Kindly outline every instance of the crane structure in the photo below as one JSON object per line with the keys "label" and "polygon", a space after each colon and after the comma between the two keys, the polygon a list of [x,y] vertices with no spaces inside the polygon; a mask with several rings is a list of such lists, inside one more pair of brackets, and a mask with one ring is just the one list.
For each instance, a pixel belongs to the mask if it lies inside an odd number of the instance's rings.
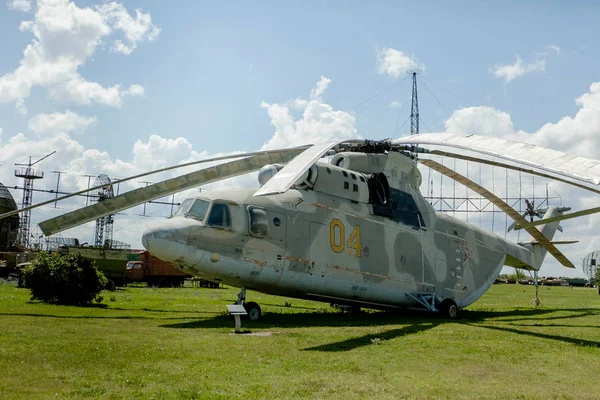
{"label": "crane structure", "polygon": [[[14,163],[18,168],[15,169],[15,176],[17,177],[24,178],[23,193],[21,206],[23,209],[32,205],[33,185],[35,179],[42,179],[44,175],[42,171],[34,169],[33,166],[55,153],[56,151],[50,153],[34,162],[32,162],[32,158],[30,155],[28,163]],[[31,210],[25,210],[21,214],[17,239],[17,243],[23,247],[28,248],[30,243],[30,230]]]}

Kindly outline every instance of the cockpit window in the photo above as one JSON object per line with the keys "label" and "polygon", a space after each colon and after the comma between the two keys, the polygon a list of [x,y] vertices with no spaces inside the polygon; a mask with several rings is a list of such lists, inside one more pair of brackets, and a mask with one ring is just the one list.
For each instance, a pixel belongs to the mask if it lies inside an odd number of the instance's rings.
{"label": "cockpit window", "polygon": [[183,202],[176,211],[173,215],[174,216],[184,216],[187,211],[187,210],[191,204],[194,200],[195,199],[190,198],[183,201]]}
{"label": "cockpit window", "polygon": [[251,235],[258,237],[265,237],[268,232],[268,216],[265,210],[259,208],[253,207],[248,207],[249,217],[249,230]]}
{"label": "cockpit window", "polygon": [[203,221],[205,219],[208,208],[209,208],[210,202],[204,200],[196,199],[192,205],[189,209],[185,214],[186,217],[191,217],[199,221]]}
{"label": "cockpit window", "polygon": [[213,203],[211,211],[207,221],[209,225],[214,227],[231,228],[231,217],[229,208],[227,204],[219,203]]}

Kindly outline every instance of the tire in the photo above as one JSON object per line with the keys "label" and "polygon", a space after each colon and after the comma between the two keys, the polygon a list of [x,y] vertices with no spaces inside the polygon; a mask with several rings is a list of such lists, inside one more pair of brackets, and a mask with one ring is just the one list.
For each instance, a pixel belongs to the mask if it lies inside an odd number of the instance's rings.
{"label": "tire", "polygon": [[451,319],[456,319],[457,317],[458,312],[458,308],[454,300],[450,299],[444,299],[441,303],[439,307],[439,313],[442,318]]}
{"label": "tire", "polygon": [[244,307],[246,311],[248,314],[248,319],[252,321],[255,321],[260,319],[262,315],[261,309],[259,305],[257,303],[253,302],[247,302],[249,303],[244,303]]}

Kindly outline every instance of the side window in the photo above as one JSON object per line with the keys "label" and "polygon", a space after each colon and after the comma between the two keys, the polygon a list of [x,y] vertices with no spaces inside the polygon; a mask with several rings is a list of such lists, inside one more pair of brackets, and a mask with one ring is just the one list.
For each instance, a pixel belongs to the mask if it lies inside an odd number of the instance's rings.
{"label": "side window", "polygon": [[214,203],[212,207],[208,221],[208,226],[227,228],[231,228],[231,217],[229,208],[227,204],[219,203]]}
{"label": "side window", "polygon": [[248,207],[249,217],[249,231],[251,235],[262,238],[266,236],[268,232],[268,216],[265,210],[258,208],[250,206]]}

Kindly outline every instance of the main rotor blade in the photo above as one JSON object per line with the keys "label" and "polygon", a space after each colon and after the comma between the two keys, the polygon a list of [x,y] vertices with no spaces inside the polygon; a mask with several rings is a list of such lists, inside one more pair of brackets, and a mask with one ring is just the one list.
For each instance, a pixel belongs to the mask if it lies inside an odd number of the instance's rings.
{"label": "main rotor blade", "polygon": [[46,236],[74,227],[107,215],[115,213],[152,200],[208,183],[256,171],[266,164],[281,163],[287,163],[297,155],[302,150],[288,151],[272,151],[258,155],[206,168],[141,188],[133,190],[103,201],[42,222],[38,225]]}
{"label": "main rotor blade", "polygon": [[[470,189],[483,196],[503,211],[510,217],[518,223],[524,225],[529,222],[509,205],[497,196],[478,184],[464,176],[454,171],[431,159],[418,159],[419,162],[464,185]],[[524,228],[538,243],[558,260],[564,267],[575,268],[573,264],[535,227]]]}
{"label": "main rotor blade", "polygon": [[316,162],[331,149],[343,143],[365,143],[361,138],[356,140],[341,140],[316,144],[306,150],[274,175],[271,179],[256,192],[253,196],[262,196],[281,193],[285,192],[296,183],[299,178]]}
{"label": "main rotor blade", "polygon": [[497,157],[568,177],[597,185],[600,185],[600,161],[573,155],[559,151],[521,142],[477,135],[452,134],[444,133],[435,133],[431,134],[421,134],[397,139],[392,142],[396,144],[426,144],[453,147]]}
{"label": "main rotor blade", "polygon": [[203,163],[226,160],[234,158],[240,158],[267,154],[280,153],[285,153],[289,152],[296,154],[309,147],[309,145],[304,145],[293,148],[278,150],[262,151],[215,157],[167,167],[135,175],[101,185],[82,190],[60,197],[16,210],[0,214],[0,220],[7,217],[26,211],[33,209],[86,193],[108,186],[117,184],[157,173],[164,172],[174,169],[196,165]]}
{"label": "main rotor blade", "polygon": [[596,207],[594,208],[588,209],[563,215],[540,220],[533,222],[528,222],[525,224],[520,223],[515,226],[515,230],[523,229],[554,222],[578,217],[596,213],[600,212],[600,207]]}
{"label": "main rotor blade", "polygon": [[452,153],[439,150],[433,150],[425,154],[438,155],[453,158],[494,166],[505,168],[538,176],[558,181],[584,189],[595,193],[600,194],[600,190],[575,182],[567,180],[563,178],[529,169],[494,161],[492,161],[480,158]]}

